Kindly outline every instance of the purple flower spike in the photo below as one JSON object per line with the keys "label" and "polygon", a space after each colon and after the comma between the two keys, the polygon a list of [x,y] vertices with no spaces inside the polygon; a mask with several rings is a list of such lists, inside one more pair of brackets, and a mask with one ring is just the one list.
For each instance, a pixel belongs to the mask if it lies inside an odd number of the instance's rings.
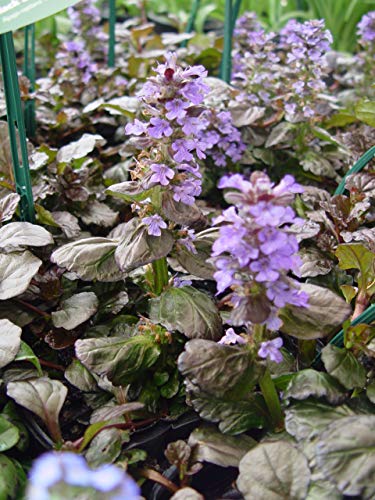
{"label": "purple flower spike", "polygon": [[157,237],[161,236],[161,229],[166,229],[167,225],[163,219],[157,214],[151,216],[142,218],[142,222],[148,226],[148,234],[153,236],[157,236]]}
{"label": "purple flower spike", "polygon": [[280,350],[283,344],[283,341],[281,337],[278,337],[273,340],[262,342],[259,351],[258,349],[258,354],[260,357],[265,359],[268,358],[272,361],[278,363],[282,362],[283,358],[282,354]]}

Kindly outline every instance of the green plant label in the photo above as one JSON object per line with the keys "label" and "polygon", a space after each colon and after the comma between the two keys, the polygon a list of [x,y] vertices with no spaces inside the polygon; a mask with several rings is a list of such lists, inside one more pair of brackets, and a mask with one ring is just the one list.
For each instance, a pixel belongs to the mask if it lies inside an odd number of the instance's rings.
{"label": "green plant label", "polygon": [[21,28],[52,15],[77,3],[80,0],[9,0],[0,0],[0,34],[1,34]]}

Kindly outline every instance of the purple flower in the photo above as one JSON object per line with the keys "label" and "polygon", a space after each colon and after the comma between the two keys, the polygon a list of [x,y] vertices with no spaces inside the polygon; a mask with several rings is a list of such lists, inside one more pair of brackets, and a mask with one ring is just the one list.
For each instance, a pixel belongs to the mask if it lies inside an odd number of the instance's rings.
{"label": "purple flower", "polygon": [[167,137],[171,136],[173,132],[173,130],[168,121],[159,118],[153,117],[155,118],[151,118],[150,122],[152,126],[148,126],[148,132],[151,137],[160,139],[163,135]]}
{"label": "purple flower", "polygon": [[147,130],[146,124],[137,119],[135,119],[133,123],[128,123],[125,128],[125,133],[128,135],[134,135],[139,136],[146,132],[146,128]]}
{"label": "purple flower", "polygon": [[158,183],[164,186],[168,185],[171,179],[173,179],[173,178],[175,174],[173,170],[166,165],[164,164],[152,164],[150,167],[151,171],[154,172],[150,179],[150,183]]}
{"label": "purple flower", "polygon": [[226,345],[237,344],[235,343],[242,344],[246,344],[246,340],[242,337],[241,336],[236,334],[233,328],[230,328],[226,330],[225,334],[218,342],[219,344]]}
{"label": "purple flower", "polygon": [[173,285],[175,288],[179,288],[192,285],[192,281],[190,280],[184,279],[176,276],[173,280]]}
{"label": "purple flower", "polygon": [[166,105],[165,106],[168,111],[165,116],[170,120],[176,119],[180,119],[184,118],[187,112],[186,113],[186,108],[189,107],[189,103],[180,99],[174,99],[170,101],[167,101]]}
{"label": "purple flower", "polygon": [[282,354],[280,350],[283,344],[283,341],[281,337],[278,337],[273,340],[262,342],[259,350],[258,351],[258,355],[262,358],[268,358],[272,361],[278,363],[282,362],[283,358]]}
{"label": "purple flower", "polygon": [[172,144],[172,148],[175,153],[173,156],[174,160],[180,163],[185,162],[189,162],[193,160],[193,156],[190,152],[188,148],[191,144],[183,139],[178,139]]}
{"label": "purple flower", "polygon": [[142,222],[147,226],[148,226],[148,234],[153,236],[157,236],[157,237],[161,236],[161,229],[166,229],[167,225],[163,219],[157,214],[154,215],[142,218]]}
{"label": "purple flower", "polygon": [[204,100],[204,95],[209,91],[209,87],[201,82],[197,81],[190,81],[183,86],[181,90],[181,94],[188,100],[192,103],[196,105],[200,104]]}

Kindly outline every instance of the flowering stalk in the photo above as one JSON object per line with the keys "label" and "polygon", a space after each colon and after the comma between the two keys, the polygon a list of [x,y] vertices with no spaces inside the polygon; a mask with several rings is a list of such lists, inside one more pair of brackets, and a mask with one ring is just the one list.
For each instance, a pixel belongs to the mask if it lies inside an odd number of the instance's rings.
{"label": "flowering stalk", "polygon": [[[201,162],[209,155],[220,165],[226,165],[225,156],[240,159],[244,145],[240,142],[240,133],[232,126],[230,112],[217,112],[204,106],[204,99],[210,89],[204,82],[207,72],[203,66],[195,66],[184,69],[177,64],[177,56],[173,53],[167,53],[165,64],[159,64],[155,69],[156,75],[149,78],[139,93],[144,120],[136,119],[125,127],[126,135],[133,135],[132,145],[141,150],[136,159],[136,166],[131,170],[132,186],[136,185],[138,193],[147,192],[147,196],[138,198],[132,207],[146,227],[148,235],[161,238],[164,230],[173,231],[177,244],[185,247],[188,251],[195,253],[194,241],[195,233],[188,225],[190,220],[189,207],[193,207],[191,212],[200,212],[195,205],[195,200],[202,190]],[[166,261],[153,264],[154,278],[153,292],[159,294],[168,281]],[[187,215],[175,218],[174,211],[182,212]]]}
{"label": "flowering stalk", "polygon": [[364,15],[359,23],[358,22],[357,29],[358,41],[363,51],[358,54],[357,58],[362,68],[364,74],[363,81],[365,88],[366,95],[373,95],[373,83],[375,79],[374,59],[375,57],[375,11],[371,11]]}
{"label": "flowering stalk", "polygon": [[225,193],[226,202],[233,204],[214,221],[219,225],[219,236],[213,246],[212,257],[217,270],[214,275],[219,294],[231,287],[230,303],[233,307],[231,315],[231,323],[238,326],[243,325],[250,327],[255,324],[266,325],[269,330],[278,330],[282,324],[277,312],[288,304],[307,307],[307,296],[299,290],[299,284],[287,275],[291,271],[298,275],[300,263],[297,240],[288,230],[291,225],[300,222],[290,205],[296,193],[302,192],[302,187],[295,182],[293,177],[289,175],[285,176],[278,185],[273,184],[266,174],[261,172],[254,172],[248,181],[240,174],[223,177],[218,186],[229,190]]}

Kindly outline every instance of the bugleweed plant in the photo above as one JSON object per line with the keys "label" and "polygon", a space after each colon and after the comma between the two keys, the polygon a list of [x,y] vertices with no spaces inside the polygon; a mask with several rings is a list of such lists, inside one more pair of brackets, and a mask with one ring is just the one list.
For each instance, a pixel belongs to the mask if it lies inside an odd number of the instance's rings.
{"label": "bugleweed plant", "polygon": [[[375,140],[372,105],[373,12],[364,17],[358,27],[358,52],[349,57],[330,51],[331,37],[321,20],[271,21],[275,33],[268,33],[263,18],[249,13],[239,19],[235,32],[232,86],[217,79],[222,39],[213,32],[187,36],[176,33],[156,33],[154,25],[141,16],[117,22],[116,68],[108,68],[101,4],[85,1],[73,6],[71,39],[63,35],[51,69],[39,58],[41,75],[36,85],[37,135],[28,145],[37,223],[21,222],[11,166],[6,120],[0,122],[0,491],[0,498],[53,499],[220,498],[316,500],[375,497],[375,453],[374,207],[375,187],[373,162],[345,179],[345,189],[334,193],[348,168]],[[24,99],[30,98],[28,82],[21,78]],[[6,115],[0,95],[0,115]]]}

